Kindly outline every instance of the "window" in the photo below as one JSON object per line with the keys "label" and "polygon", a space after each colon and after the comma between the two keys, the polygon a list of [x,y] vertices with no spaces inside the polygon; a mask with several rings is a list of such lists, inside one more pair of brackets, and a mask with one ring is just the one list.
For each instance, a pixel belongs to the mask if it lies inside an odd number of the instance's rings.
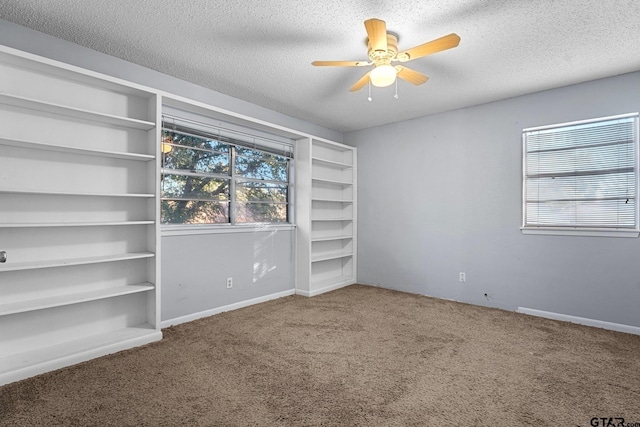
{"label": "window", "polygon": [[633,231],[636,237],[638,228],[637,189],[638,163],[638,114],[625,115],[523,130],[523,232],[539,229],[554,230],[560,232],[569,230],[603,232]]}
{"label": "window", "polygon": [[189,127],[175,124],[176,120],[168,122],[165,117],[162,134],[162,159],[161,214],[163,224],[231,224],[254,223],[287,223],[289,219],[289,181],[292,146],[219,128]]}

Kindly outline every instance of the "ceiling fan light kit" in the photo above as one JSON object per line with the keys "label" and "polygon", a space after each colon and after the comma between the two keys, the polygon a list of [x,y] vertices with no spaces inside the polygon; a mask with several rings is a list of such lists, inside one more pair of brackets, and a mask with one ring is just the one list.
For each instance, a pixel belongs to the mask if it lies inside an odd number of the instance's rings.
{"label": "ceiling fan light kit", "polygon": [[364,22],[368,37],[367,45],[370,62],[362,61],[313,61],[312,66],[338,66],[359,67],[373,65],[373,68],[362,77],[349,89],[353,92],[358,91],[368,83],[378,87],[387,87],[394,83],[398,77],[415,85],[423,84],[428,80],[428,76],[406,67],[398,65],[394,66],[390,63],[397,61],[406,62],[458,46],[461,37],[454,33],[398,53],[398,38],[396,34],[387,31],[385,21],[373,18]]}
{"label": "ceiling fan light kit", "polygon": [[371,84],[377,87],[385,87],[389,86],[395,82],[397,73],[396,69],[392,66],[388,64],[384,64],[375,67],[371,72],[369,77],[370,77]]}

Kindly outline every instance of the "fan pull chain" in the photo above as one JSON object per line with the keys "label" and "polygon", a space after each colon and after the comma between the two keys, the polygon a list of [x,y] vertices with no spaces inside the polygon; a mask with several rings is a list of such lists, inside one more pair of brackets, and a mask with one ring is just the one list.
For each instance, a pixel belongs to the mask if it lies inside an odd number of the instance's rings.
{"label": "fan pull chain", "polygon": [[395,82],[395,91],[394,98],[397,99],[399,98],[398,93],[398,79],[396,79]]}
{"label": "fan pull chain", "polygon": [[368,101],[370,102],[372,101],[371,92],[371,81],[369,78],[368,87]]}

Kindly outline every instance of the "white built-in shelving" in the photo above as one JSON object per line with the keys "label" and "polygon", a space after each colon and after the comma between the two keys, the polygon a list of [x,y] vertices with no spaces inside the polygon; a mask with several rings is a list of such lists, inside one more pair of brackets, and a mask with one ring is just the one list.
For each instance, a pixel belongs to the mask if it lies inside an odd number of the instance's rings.
{"label": "white built-in shelving", "polygon": [[329,141],[311,138],[297,140],[296,151],[296,166],[298,194],[302,194],[306,197],[298,197],[296,205],[297,229],[297,292],[311,296],[354,283],[356,279],[357,244],[356,231],[356,148]]}
{"label": "white built-in shelving", "polygon": [[159,264],[159,126],[161,101],[158,94],[146,88],[8,48],[0,46],[0,220],[0,251],[6,253],[6,262],[0,263],[0,385],[112,352],[155,341],[161,338],[159,304],[160,269]]}

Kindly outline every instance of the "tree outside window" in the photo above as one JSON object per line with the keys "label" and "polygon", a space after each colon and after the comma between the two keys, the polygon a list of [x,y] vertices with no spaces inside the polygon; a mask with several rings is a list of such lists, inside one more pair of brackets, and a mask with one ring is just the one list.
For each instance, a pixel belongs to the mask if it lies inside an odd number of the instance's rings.
{"label": "tree outside window", "polygon": [[288,221],[289,175],[289,157],[268,152],[256,147],[247,147],[226,138],[205,137],[182,131],[164,129],[162,137],[162,157],[161,212],[163,224],[199,224],[284,223]]}

